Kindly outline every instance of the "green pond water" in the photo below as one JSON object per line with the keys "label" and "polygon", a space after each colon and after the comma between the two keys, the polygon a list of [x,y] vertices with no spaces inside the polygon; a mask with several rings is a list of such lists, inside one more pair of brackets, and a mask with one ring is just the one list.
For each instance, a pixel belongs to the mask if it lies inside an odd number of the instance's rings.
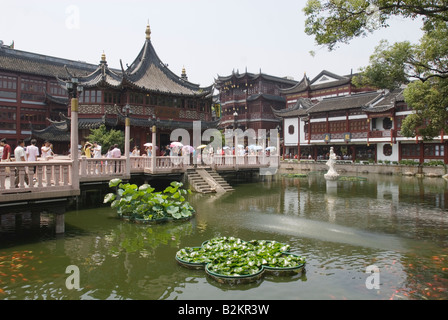
{"label": "green pond water", "polygon": [[[65,234],[57,237],[52,233],[53,215],[42,213],[37,231],[26,230],[27,216],[24,212],[21,229],[9,230],[11,214],[3,214],[0,226],[2,236],[0,244],[0,299],[143,299],[148,300],[199,299],[229,299],[233,300],[258,299],[288,300],[293,299],[448,299],[448,187],[445,179],[375,175],[367,174],[367,181],[339,181],[336,186],[328,186],[322,174],[310,174],[307,178],[267,177],[255,181],[234,183],[235,192],[219,195],[192,194],[188,199],[198,213],[190,221],[153,225],[138,225],[118,220],[113,210],[106,206],[68,211],[65,215]],[[180,249],[189,246],[200,246],[203,241],[220,236],[234,236],[244,240],[261,239],[281,241],[291,245],[291,252],[306,257],[306,269],[300,276],[267,276],[258,282],[234,286],[219,283],[212,279],[202,270],[189,270],[176,263],[175,254]],[[79,289],[67,289],[68,265],[79,268]],[[366,283],[374,276],[380,287],[369,289]],[[377,266],[379,273],[375,274],[365,272],[372,265]]]}

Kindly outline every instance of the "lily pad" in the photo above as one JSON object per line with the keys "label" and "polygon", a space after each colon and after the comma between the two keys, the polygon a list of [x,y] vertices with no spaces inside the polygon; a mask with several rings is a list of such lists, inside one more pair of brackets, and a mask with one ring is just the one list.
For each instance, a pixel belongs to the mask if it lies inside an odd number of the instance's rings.
{"label": "lily pad", "polygon": [[305,264],[305,259],[298,255],[289,253],[290,246],[281,242],[262,240],[258,240],[244,241],[238,238],[230,237],[217,237],[203,242],[201,247],[189,247],[179,250],[176,254],[176,259],[180,264],[185,266],[185,263],[194,265],[200,268],[205,266],[206,272],[214,279],[223,282],[244,278],[247,280],[258,280],[266,269],[269,272],[288,272],[297,273],[301,271]]}

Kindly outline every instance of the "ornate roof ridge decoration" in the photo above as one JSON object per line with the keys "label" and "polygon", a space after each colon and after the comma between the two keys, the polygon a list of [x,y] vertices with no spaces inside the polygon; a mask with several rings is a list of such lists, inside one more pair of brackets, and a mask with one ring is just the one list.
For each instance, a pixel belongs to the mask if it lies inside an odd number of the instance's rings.
{"label": "ornate roof ridge decoration", "polygon": [[[341,76],[331,72],[327,70],[323,70],[311,80],[307,76],[304,72],[304,76],[301,81],[294,86],[289,88],[280,89],[283,94],[289,94],[303,92],[309,90],[314,90],[333,87],[351,83],[352,79],[356,74],[351,73],[350,75]],[[319,80],[324,78],[322,77],[328,77],[328,79],[334,79],[333,81],[329,80],[322,83],[315,83]]]}
{"label": "ornate roof ridge decoration", "polygon": [[218,86],[223,82],[229,81],[233,79],[237,80],[241,80],[242,79],[247,78],[248,81],[255,81],[260,79],[261,78],[267,80],[273,81],[282,82],[292,85],[294,85],[298,82],[295,80],[289,79],[285,77],[279,77],[262,73],[261,70],[258,74],[252,73],[247,72],[247,70],[243,73],[240,74],[238,70],[235,74],[234,70],[233,70],[231,75],[225,76],[221,76],[218,74],[216,80],[215,78],[215,82]]}
{"label": "ornate roof ridge decoration", "polygon": [[295,85],[289,88],[286,88],[280,89],[280,92],[284,94],[290,93],[299,92],[305,91],[310,89],[310,80],[307,76],[305,72],[302,80],[301,80]]}
{"label": "ornate roof ridge decoration", "polygon": [[85,75],[89,74],[97,68],[97,66],[83,61],[77,61],[61,58],[35,53],[2,47],[0,49],[0,69],[17,72],[33,74],[42,76],[55,77],[64,77],[66,73],[63,66],[67,65],[79,75]]}
{"label": "ornate roof ridge decoration", "polygon": [[68,105],[69,101],[68,97],[64,96],[65,97],[54,96],[49,93],[48,92],[45,88],[44,91],[44,92],[46,100],[60,105],[64,105],[64,106]]}
{"label": "ornate roof ridge decoration", "polygon": [[124,72],[125,83],[139,89],[157,92],[177,95],[198,96],[208,95],[212,90],[213,84],[207,87],[202,87],[187,80],[181,76],[177,75],[169,69],[167,64],[163,63],[157,54],[151,42],[151,32],[148,24],[146,31],[146,40],[139,54],[133,62]]}
{"label": "ornate roof ridge decoration", "polygon": [[382,94],[377,91],[365,91],[367,92],[353,93],[349,95],[331,97],[325,98],[318,102],[312,107],[308,110],[308,114],[315,113],[338,110],[358,108],[362,108],[375,102],[382,98]]}
{"label": "ornate roof ridge decoration", "polygon": [[247,99],[247,101],[253,101],[263,98],[267,100],[269,100],[281,102],[286,102],[286,98],[284,97],[271,94],[261,93],[255,93],[257,94],[250,95]]}
{"label": "ornate roof ridge decoration", "polygon": [[291,117],[294,117],[307,115],[307,112],[314,104],[311,99],[307,98],[299,98],[293,107],[285,109],[278,110],[274,109],[271,105],[271,109],[276,117],[280,119]]}
{"label": "ornate roof ridge decoration", "polygon": [[367,113],[379,113],[391,110],[395,108],[397,103],[403,101],[403,89],[394,89],[396,90],[382,92],[378,100],[374,101],[371,103],[362,107],[362,110]]}
{"label": "ornate roof ridge decoration", "polygon": [[[132,64],[125,69],[122,60],[120,60],[121,71],[109,68],[103,51],[100,63],[96,68],[89,73],[81,75],[68,64],[65,68],[70,77],[71,71],[76,72],[81,85],[85,88],[102,87],[109,87],[117,89],[128,87],[144,91],[169,94],[180,96],[207,97],[213,93],[213,84],[207,87],[202,87],[189,81],[185,77],[177,75],[169,69],[167,64],[164,64],[158,56],[151,42],[151,32],[148,24],[145,32],[146,39],[141,50]],[[65,86],[64,76],[59,74],[55,76],[61,86]]]}

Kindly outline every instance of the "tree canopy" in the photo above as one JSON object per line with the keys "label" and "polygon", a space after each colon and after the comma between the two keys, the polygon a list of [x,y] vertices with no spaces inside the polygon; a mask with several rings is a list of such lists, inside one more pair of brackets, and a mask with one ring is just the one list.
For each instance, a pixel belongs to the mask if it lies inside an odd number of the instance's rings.
{"label": "tree canopy", "polygon": [[109,148],[115,144],[117,144],[122,151],[124,149],[124,145],[125,139],[123,132],[119,130],[112,129],[108,131],[105,125],[101,125],[98,129],[91,129],[90,135],[87,138],[91,143],[96,142],[102,146],[102,154],[106,154]]}
{"label": "tree canopy", "polygon": [[389,27],[388,21],[393,15],[411,19],[420,19],[423,23],[422,29],[423,35],[418,44],[412,44],[407,41],[391,44],[384,40],[379,43],[371,57],[369,66],[363,68],[360,76],[355,79],[355,83],[393,90],[406,83],[404,94],[406,103],[416,112],[404,120],[402,124],[402,134],[411,137],[418,135],[428,139],[438,136],[443,129],[447,133],[448,111],[448,0],[404,0],[400,1],[384,0],[309,0],[303,10],[307,16],[305,28],[306,34],[314,36],[317,44],[325,46],[334,51],[339,43],[349,43],[353,38],[365,36],[379,29]]}

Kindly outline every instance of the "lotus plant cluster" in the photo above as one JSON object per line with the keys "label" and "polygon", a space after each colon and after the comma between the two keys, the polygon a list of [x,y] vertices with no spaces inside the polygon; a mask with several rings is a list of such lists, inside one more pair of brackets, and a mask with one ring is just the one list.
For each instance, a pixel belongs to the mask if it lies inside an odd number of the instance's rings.
{"label": "lotus plant cluster", "polygon": [[139,219],[139,220],[150,221],[169,219],[177,220],[190,218],[195,212],[194,208],[190,205],[184,196],[190,191],[182,188],[183,184],[179,182],[173,182],[162,192],[157,192],[148,184],[144,184],[139,187],[134,184],[123,184],[120,179],[114,179],[109,182],[109,187],[116,188],[116,193],[109,193],[104,198],[104,203],[111,203],[111,207],[117,210],[119,217],[128,217],[132,220]]}
{"label": "lotus plant cluster", "polygon": [[220,275],[233,277],[238,276],[247,276],[256,274],[261,272],[265,269],[277,270],[303,267],[305,263],[305,259],[303,257],[289,253],[290,246],[286,244],[274,241],[260,240],[244,241],[238,238],[232,237],[217,237],[203,243],[201,247],[189,247],[179,250],[176,255],[177,260],[187,264],[198,265],[206,265],[207,271]]}

